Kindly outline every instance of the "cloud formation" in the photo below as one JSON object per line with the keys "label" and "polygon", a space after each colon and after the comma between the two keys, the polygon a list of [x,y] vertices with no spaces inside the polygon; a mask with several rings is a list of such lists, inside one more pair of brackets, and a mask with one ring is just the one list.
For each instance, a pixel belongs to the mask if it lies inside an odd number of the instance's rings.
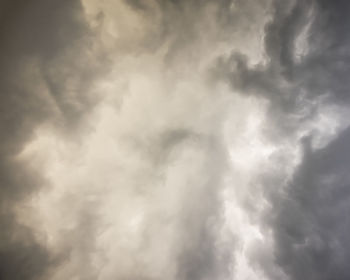
{"label": "cloud formation", "polygon": [[228,279],[348,279],[347,259],[350,252],[347,217],[349,149],[348,52],[348,2],[344,0],[328,1],[231,0],[213,1],[208,0],[174,1],[169,0],[71,1],[19,1],[4,1],[0,4],[1,72],[0,123],[1,127],[0,210],[0,279],[181,279],[185,280]]}

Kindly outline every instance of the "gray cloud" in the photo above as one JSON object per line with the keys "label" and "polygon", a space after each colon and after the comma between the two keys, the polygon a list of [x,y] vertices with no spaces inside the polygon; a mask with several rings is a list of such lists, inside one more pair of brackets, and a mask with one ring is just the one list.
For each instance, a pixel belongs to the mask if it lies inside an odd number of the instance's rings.
{"label": "gray cloud", "polygon": [[[14,211],[23,201],[27,201],[34,194],[45,184],[45,180],[40,173],[29,167],[31,162],[23,162],[17,158],[27,141],[31,139],[36,128],[41,124],[53,121],[60,123],[63,129],[78,125],[78,120],[82,118],[84,111],[90,105],[87,91],[89,76],[89,67],[93,66],[92,62],[78,53],[77,46],[83,41],[88,42],[89,32],[81,17],[81,4],[77,1],[2,1],[0,8],[0,41],[1,78],[0,87],[1,96],[0,115],[1,142],[0,149],[1,158],[0,219],[1,234],[0,243],[0,279],[38,279],[62,260],[59,256],[53,256],[44,245],[39,243],[31,229],[17,221]],[[78,92],[79,96],[74,93]]]}
{"label": "gray cloud", "polygon": [[349,183],[349,177],[346,170],[349,164],[348,146],[349,138],[349,130],[347,130],[325,148],[314,152],[306,147],[303,161],[287,189],[286,197],[282,198],[277,209],[277,213],[274,227],[277,244],[276,258],[278,262],[293,279],[301,279],[305,277],[312,279],[346,279],[350,276],[347,266],[347,261],[349,253],[349,239],[346,233],[350,224],[347,217],[349,193],[348,189]]}
{"label": "gray cloud", "polygon": [[[276,260],[293,279],[346,279],[350,276],[346,263],[349,242],[345,232],[348,225],[346,215],[346,201],[349,195],[347,188],[349,184],[349,179],[345,171],[349,164],[347,152],[348,148],[348,129],[323,149],[314,151],[309,144],[313,136],[305,142],[303,160],[287,189],[286,197],[282,198],[273,210],[278,212],[276,223],[273,225],[277,241]],[[329,95],[327,103],[345,105],[348,101],[347,96],[350,88],[347,80],[348,70],[347,61],[349,54],[346,50],[348,45],[348,37],[345,30],[348,25],[345,14],[349,7],[346,1],[316,1],[312,3],[315,10],[314,19],[309,31],[309,52],[299,63],[293,63],[291,47],[296,37],[292,32],[284,32],[279,36],[281,43],[272,42],[271,37],[276,36],[271,27],[267,36],[267,44],[270,49],[276,50],[276,46],[282,47],[278,58],[270,55],[272,66],[274,61],[279,61],[285,71],[281,73],[295,89],[292,98],[297,98],[297,92],[304,92],[307,99],[313,100],[322,95]],[[294,28],[298,25],[292,20],[285,24],[275,23],[282,30]],[[300,0],[295,7],[306,6]],[[296,7],[289,17],[294,18]]]}
{"label": "gray cloud", "polygon": [[348,164],[348,78],[348,2],[343,0],[331,1],[197,1],[37,1],[3,1],[0,5],[0,53],[1,57],[0,148],[0,228],[4,228],[0,235],[0,279],[185,279],[349,279],[349,273],[346,267],[349,251],[347,208]]}
{"label": "gray cloud", "polygon": [[[267,64],[249,68],[245,56],[234,54],[223,72],[228,74],[227,67],[234,69],[230,78],[232,85],[241,89],[242,91],[266,98],[271,102],[272,113],[271,118],[277,118],[276,126],[286,126],[282,122],[287,122],[289,133],[282,129],[282,136],[291,136],[290,132],[299,132],[307,121],[311,119],[316,109],[311,109],[307,115],[302,115],[295,124],[293,117],[301,112],[300,108],[322,96],[327,96],[326,103],[338,106],[347,106],[349,86],[347,79],[349,73],[347,60],[349,55],[348,48],[347,24],[348,3],[344,1],[297,1],[291,9],[289,4],[285,4],[276,0],[274,17],[271,23],[267,25],[265,42],[268,59]],[[349,180],[346,170],[349,165],[348,158],[348,129],[341,133],[328,145],[320,150],[312,148],[310,143],[314,136],[312,132],[303,145],[304,149],[302,161],[291,181],[281,195],[277,194],[270,216],[275,217],[272,226],[276,240],[276,263],[280,265],[291,279],[349,279],[347,265],[349,241],[345,233],[348,228],[346,204],[349,196],[348,188]],[[306,16],[312,9],[312,13],[308,39],[308,51],[300,61],[294,61],[294,46],[302,26],[306,24]],[[267,186],[273,184],[283,186],[283,181],[268,179]],[[349,126],[346,120],[344,125]],[[278,174],[272,175],[278,178]]]}
{"label": "gray cloud", "polygon": [[[347,100],[347,93],[349,86],[346,79],[348,54],[346,46],[348,45],[346,33],[347,22],[344,14],[347,9],[347,3],[343,1],[336,1],[331,4],[320,1],[297,1],[286,3],[275,1],[271,22],[266,25],[265,44],[267,63],[260,65],[248,66],[247,57],[238,53],[233,53],[229,59],[220,58],[218,62],[219,66],[217,71],[223,71],[231,81],[232,85],[239,88],[245,92],[249,92],[266,97],[274,102],[282,101],[290,107],[300,95],[306,95],[306,98],[314,99],[318,96],[327,94],[331,95],[332,102],[342,102]],[[299,62],[295,60],[296,42],[303,29],[310,21],[310,26],[305,39],[308,45],[303,56]]]}
{"label": "gray cloud", "polygon": [[[306,123],[315,118],[315,113],[325,117],[326,112],[320,106],[319,99],[323,96],[325,104],[333,106],[339,110],[348,106],[348,94],[350,87],[347,77],[348,73],[349,41],[347,16],[349,9],[348,1],[295,1],[289,2],[275,1],[271,22],[266,25],[265,46],[267,61],[257,65],[249,65],[248,57],[234,51],[229,58],[220,57],[213,72],[214,78],[223,77],[235,89],[245,95],[257,96],[268,100],[270,105],[270,125],[266,133],[281,142],[292,141],[294,136],[304,130]],[[349,227],[346,215],[347,209],[349,178],[346,171],[349,165],[348,158],[348,128],[322,149],[315,149],[313,143],[315,136],[313,131],[309,132],[307,140],[296,141],[304,147],[303,157],[296,172],[284,188],[286,180],[279,175],[284,174],[278,169],[260,181],[265,183],[265,193],[272,203],[272,210],[266,214],[267,224],[273,229],[275,241],[275,262],[282,267],[287,276],[293,279],[349,279],[349,271],[347,265],[349,241],[345,233]],[[304,39],[307,43],[306,49],[301,57],[296,57],[296,44],[305,27],[308,28]],[[258,253],[256,261],[268,272],[272,280],[280,278],[274,276],[269,264]],[[346,127],[350,124],[344,116],[343,126]]]}

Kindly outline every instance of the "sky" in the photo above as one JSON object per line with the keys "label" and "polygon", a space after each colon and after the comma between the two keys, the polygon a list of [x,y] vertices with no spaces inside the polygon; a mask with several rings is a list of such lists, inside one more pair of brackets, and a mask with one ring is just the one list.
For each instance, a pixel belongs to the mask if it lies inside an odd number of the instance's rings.
{"label": "sky", "polygon": [[349,280],[350,250],[350,100],[350,2],[345,0],[32,0],[1,0],[0,6],[0,280],[319,280]]}

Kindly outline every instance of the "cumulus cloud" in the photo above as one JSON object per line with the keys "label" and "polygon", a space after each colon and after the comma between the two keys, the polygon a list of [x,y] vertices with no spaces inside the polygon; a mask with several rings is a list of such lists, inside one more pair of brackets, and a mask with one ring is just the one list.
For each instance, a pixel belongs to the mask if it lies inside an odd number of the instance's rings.
{"label": "cumulus cloud", "polygon": [[199,279],[349,279],[346,265],[349,249],[347,233],[348,165],[348,70],[347,1],[297,0],[286,2],[277,0],[169,1],[152,0],[94,1],[4,1],[0,4],[2,65],[0,114],[1,118],[1,205],[0,278],[5,279]]}

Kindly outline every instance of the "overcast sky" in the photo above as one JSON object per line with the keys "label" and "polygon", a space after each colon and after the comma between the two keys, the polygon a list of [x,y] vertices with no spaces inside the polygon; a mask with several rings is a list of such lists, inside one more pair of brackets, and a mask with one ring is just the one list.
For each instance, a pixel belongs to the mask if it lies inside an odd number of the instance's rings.
{"label": "overcast sky", "polygon": [[21,0],[1,0],[0,6],[0,279],[7,280],[324,280],[350,280],[350,234],[350,0]]}

